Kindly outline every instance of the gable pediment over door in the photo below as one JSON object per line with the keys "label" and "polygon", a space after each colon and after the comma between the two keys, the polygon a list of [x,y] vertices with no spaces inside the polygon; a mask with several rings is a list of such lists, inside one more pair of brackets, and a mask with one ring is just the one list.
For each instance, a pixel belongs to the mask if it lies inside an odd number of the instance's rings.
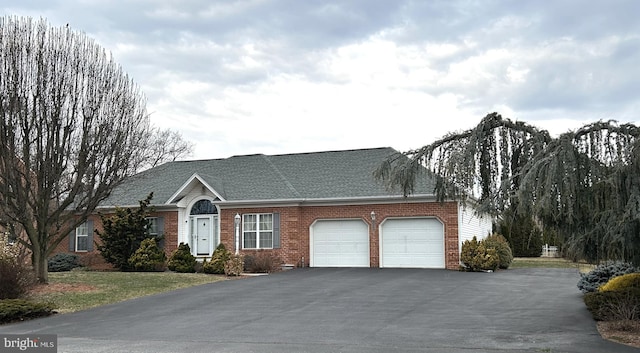
{"label": "gable pediment over door", "polygon": [[204,179],[195,172],[167,201],[166,204],[177,204],[182,207],[186,207],[188,202],[196,196],[208,196],[225,202],[225,198]]}

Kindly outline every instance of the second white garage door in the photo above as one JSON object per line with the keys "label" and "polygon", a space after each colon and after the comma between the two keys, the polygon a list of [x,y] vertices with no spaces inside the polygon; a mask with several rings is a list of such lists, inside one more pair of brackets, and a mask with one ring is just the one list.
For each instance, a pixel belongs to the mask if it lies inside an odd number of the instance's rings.
{"label": "second white garage door", "polygon": [[313,267],[369,267],[369,242],[368,225],[361,220],[319,220],[314,223],[311,228],[311,261],[310,265]]}
{"label": "second white garage door", "polygon": [[380,267],[395,268],[445,268],[444,235],[444,228],[442,223],[436,219],[432,218],[409,218],[407,219],[389,219],[381,224],[380,235],[381,239],[380,244],[381,260]]}

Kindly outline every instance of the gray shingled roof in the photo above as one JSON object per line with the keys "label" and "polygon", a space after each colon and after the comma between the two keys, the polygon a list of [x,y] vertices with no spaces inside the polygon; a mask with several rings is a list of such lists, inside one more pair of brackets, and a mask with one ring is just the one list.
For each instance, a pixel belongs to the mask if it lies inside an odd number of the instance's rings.
{"label": "gray shingled roof", "polygon": [[[150,192],[154,192],[153,204],[157,205],[164,204],[196,173],[227,201],[253,201],[318,199],[346,199],[400,195],[388,191],[381,182],[373,179],[373,172],[385,158],[398,152],[391,148],[367,149],[278,155],[258,155],[235,156],[224,159],[170,162],[132,176],[117,188],[108,199],[103,202],[101,206],[133,206],[146,197]],[[417,183],[415,194],[433,194],[434,180],[425,173],[421,181]]]}

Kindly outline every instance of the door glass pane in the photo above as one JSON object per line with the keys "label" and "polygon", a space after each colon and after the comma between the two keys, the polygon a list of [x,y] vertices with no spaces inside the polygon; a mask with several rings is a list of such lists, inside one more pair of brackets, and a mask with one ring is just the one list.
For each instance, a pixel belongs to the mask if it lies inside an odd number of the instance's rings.
{"label": "door glass pane", "polygon": [[219,244],[219,240],[218,223],[218,216],[213,216],[212,223],[213,230],[213,234],[214,248]]}

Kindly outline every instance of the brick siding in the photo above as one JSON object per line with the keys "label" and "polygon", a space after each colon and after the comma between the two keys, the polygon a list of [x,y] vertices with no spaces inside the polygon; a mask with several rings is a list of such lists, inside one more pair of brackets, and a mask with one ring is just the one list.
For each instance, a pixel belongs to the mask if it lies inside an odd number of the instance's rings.
{"label": "brick siding", "polygon": [[[370,267],[379,267],[379,225],[388,217],[435,217],[443,223],[445,238],[445,265],[447,269],[458,269],[459,264],[458,233],[458,208],[455,202],[438,203],[434,202],[417,203],[408,202],[404,203],[336,206],[275,207],[220,209],[220,240],[230,252],[235,250],[235,222],[234,218],[236,214],[271,213],[279,213],[281,225],[281,245],[280,249],[262,250],[276,255],[286,263],[298,266],[309,266],[310,252],[310,227],[317,220],[350,218],[361,219],[369,225],[370,257]],[[178,246],[178,211],[152,213],[149,217],[163,217],[164,221],[165,251],[168,257]],[[103,260],[94,243],[94,250],[90,252],[77,252],[85,264],[97,269],[113,269]],[[68,240],[64,239],[57,248],[55,252],[70,252],[68,248]],[[102,230],[102,224],[98,216],[92,216],[94,228]],[[376,214],[375,227],[372,226],[371,215],[372,210]],[[243,249],[242,253],[249,255],[259,250]],[[99,237],[94,234],[93,241],[100,243]]]}
{"label": "brick siding", "polygon": [[[221,210],[220,221],[221,241],[230,250],[235,249],[235,241],[234,218],[236,214],[259,213],[270,213],[279,212],[281,223],[281,249],[266,250],[281,258],[285,263],[300,266],[308,266],[310,257],[309,231],[311,226],[316,220],[329,219],[358,218],[369,224],[370,260],[370,267],[379,267],[379,226],[387,217],[436,217],[444,224],[445,242],[445,265],[447,269],[458,269],[459,265],[458,232],[458,208],[456,202],[437,203],[433,202],[425,203],[408,203],[338,206],[284,207],[258,208],[228,209]],[[376,213],[376,227],[371,226],[371,211]],[[243,249],[241,253],[248,254],[257,251]]]}

